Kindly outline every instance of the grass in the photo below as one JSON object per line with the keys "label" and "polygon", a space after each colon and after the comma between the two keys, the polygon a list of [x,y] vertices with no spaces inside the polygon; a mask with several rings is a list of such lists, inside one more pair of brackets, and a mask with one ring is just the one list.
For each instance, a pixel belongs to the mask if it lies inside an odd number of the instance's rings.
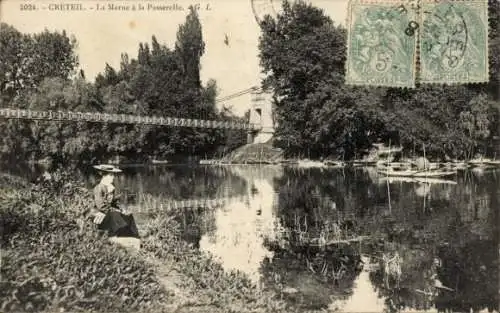
{"label": "grass", "polygon": [[31,185],[13,177],[1,176],[0,181],[0,217],[2,221],[2,261],[0,287],[0,312],[7,312],[194,312],[293,312],[273,294],[262,292],[241,273],[236,272],[228,273],[208,255],[203,254],[181,239],[182,231],[175,212],[164,212],[153,217],[145,227],[143,245],[139,253],[132,253],[124,248],[110,242],[105,235],[99,235],[89,223],[83,221],[82,215],[90,209],[92,202],[90,193],[63,175],[55,176],[53,183],[42,185]]}

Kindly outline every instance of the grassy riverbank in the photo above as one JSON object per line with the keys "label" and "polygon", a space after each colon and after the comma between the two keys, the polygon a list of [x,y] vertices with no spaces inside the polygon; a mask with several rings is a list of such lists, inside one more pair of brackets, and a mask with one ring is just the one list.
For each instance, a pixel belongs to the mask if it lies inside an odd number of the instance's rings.
{"label": "grassy riverbank", "polygon": [[220,265],[182,240],[180,226],[176,220],[175,212],[164,212],[154,217],[142,231],[146,237],[140,251],[131,251],[112,243],[104,236],[99,236],[88,223],[79,223],[82,213],[89,209],[92,202],[89,192],[75,183],[70,183],[63,177],[48,186],[32,185],[14,177],[4,176],[0,180],[0,215],[2,222],[2,260],[0,290],[2,312],[164,312],[291,312],[276,295],[261,292],[242,273],[225,273]]}

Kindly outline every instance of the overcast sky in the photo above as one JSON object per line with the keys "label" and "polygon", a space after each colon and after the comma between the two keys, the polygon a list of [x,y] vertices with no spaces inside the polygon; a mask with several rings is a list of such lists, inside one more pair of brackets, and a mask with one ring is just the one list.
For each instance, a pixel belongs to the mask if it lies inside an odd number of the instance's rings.
{"label": "overcast sky", "polygon": [[[20,11],[20,4],[28,2],[19,0],[1,0],[0,5],[0,20],[12,25],[22,32],[29,33],[43,31],[45,27],[49,30],[66,30],[68,34],[74,35],[78,41],[78,53],[81,67],[85,71],[87,78],[93,80],[96,75],[103,70],[106,62],[118,69],[121,53],[128,53],[130,57],[136,58],[139,42],[151,42],[151,36],[155,35],[160,43],[172,47],[175,42],[178,25],[184,22],[188,5],[200,4],[200,14],[206,51],[202,59],[201,77],[204,83],[211,78],[217,81],[220,98],[260,84],[260,72],[257,46],[259,34],[259,29],[253,13],[251,0],[215,0],[209,1],[163,0],[141,1],[145,5],[151,3],[157,5],[171,5],[176,3],[187,9],[183,11],[112,11],[96,12],[94,8],[97,3],[104,5],[111,3],[118,5],[138,3],[139,1],[130,0],[98,1],[49,1],[41,0],[33,1],[38,7],[38,11]],[[313,4],[321,8],[337,23],[345,25],[347,10],[347,0],[312,0]],[[225,103],[237,114],[242,114],[249,108],[250,100],[249,96],[243,96]],[[87,11],[50,11],[47,6],[51,4],[68,3],[83,3]],[[224,43],[225,33],[229,37],[229,46]],[[253,0],[259,3],[271,0]],[[210,10],[204,10],[209,4]],[[259,8],[265,7],[259,4]]]}

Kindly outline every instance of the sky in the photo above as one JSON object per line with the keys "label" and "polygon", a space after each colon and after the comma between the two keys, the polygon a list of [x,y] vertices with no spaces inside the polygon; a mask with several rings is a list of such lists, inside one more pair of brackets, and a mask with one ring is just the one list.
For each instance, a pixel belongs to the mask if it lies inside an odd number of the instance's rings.
{"label": "sky", "polygon": [[[219,90],[219,99],[254,86],[259,86],[262,75],[259,65],[258,50],[258,40],[260,31],[252,9],[252,3],[257,12],[266,12],[267,3],[274,0],[198,0],[151,0],[147,1],[125,0],[61,0],[55,1],[39,0],[31,2],[27,0],[0,0],[0,21],[10,24],[23,33],[37,33],[45,29],[61,31],[65,30],[70,35],[74,35],[78,42],[77,52],[80,63],[80,68],[84,69],[87,79],[93,80],[97,74],[103,70],[106,63],[118,69],[121,53],[126,53],[132,58],[136,58],[139,42],[150,42],[153,34],[161,44],[174,47],[178,25],[183,23],[188,12],[187,6],[199,4],[199,12],[206,47],[201,66],[201,77],[204,84],[210,79],[216,79]],[[347,0],[311,0],[312,4],[323,9],[336,23],[345,25],[347,13]],[[231,108],[236,115],[243,115],[250,107],[250,96],[246,95],[219,104]],[[144,11],[96,11],[96,5],[107,6],[111,4],[121,7],[140,3],[146,7]],[[81,4],[85,11],[76,11],[48,10],[56,4]],[[147,4],[158,6],[177,5],[185,10],[161,11],[147,10]],[[37,10],[21,10],[21,5],[34,2]],[[227,46],[224,41],[226,33],[229,41]],[[274,5],[279,9],[280,1]]]}

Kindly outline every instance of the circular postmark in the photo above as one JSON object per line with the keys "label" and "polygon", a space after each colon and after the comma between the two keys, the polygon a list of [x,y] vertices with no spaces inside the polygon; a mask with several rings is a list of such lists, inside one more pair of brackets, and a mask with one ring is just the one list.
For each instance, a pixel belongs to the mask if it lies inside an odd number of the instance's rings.
{"label": "circular postmark", "polygon": [[449,5],[444,9],[437,9],[432,12],[424,12],[426,15],[423,25],[422,44],[422,53],[426,55],[426,59],[433,64],[438,66],[443,70],[448,71],[452,71],[460,67],[464,60],[464,57],[468,43],[468,28],[465,20],[458,10],[453,5]]}
{"label": "circular postmark", "polygon": [[252,10],[256,19],[257,23],[259,23],[260,24],[266,15],[271,15],[269,16],[274,17],[276,16],[281,4],[276,0],[251,0]]}

